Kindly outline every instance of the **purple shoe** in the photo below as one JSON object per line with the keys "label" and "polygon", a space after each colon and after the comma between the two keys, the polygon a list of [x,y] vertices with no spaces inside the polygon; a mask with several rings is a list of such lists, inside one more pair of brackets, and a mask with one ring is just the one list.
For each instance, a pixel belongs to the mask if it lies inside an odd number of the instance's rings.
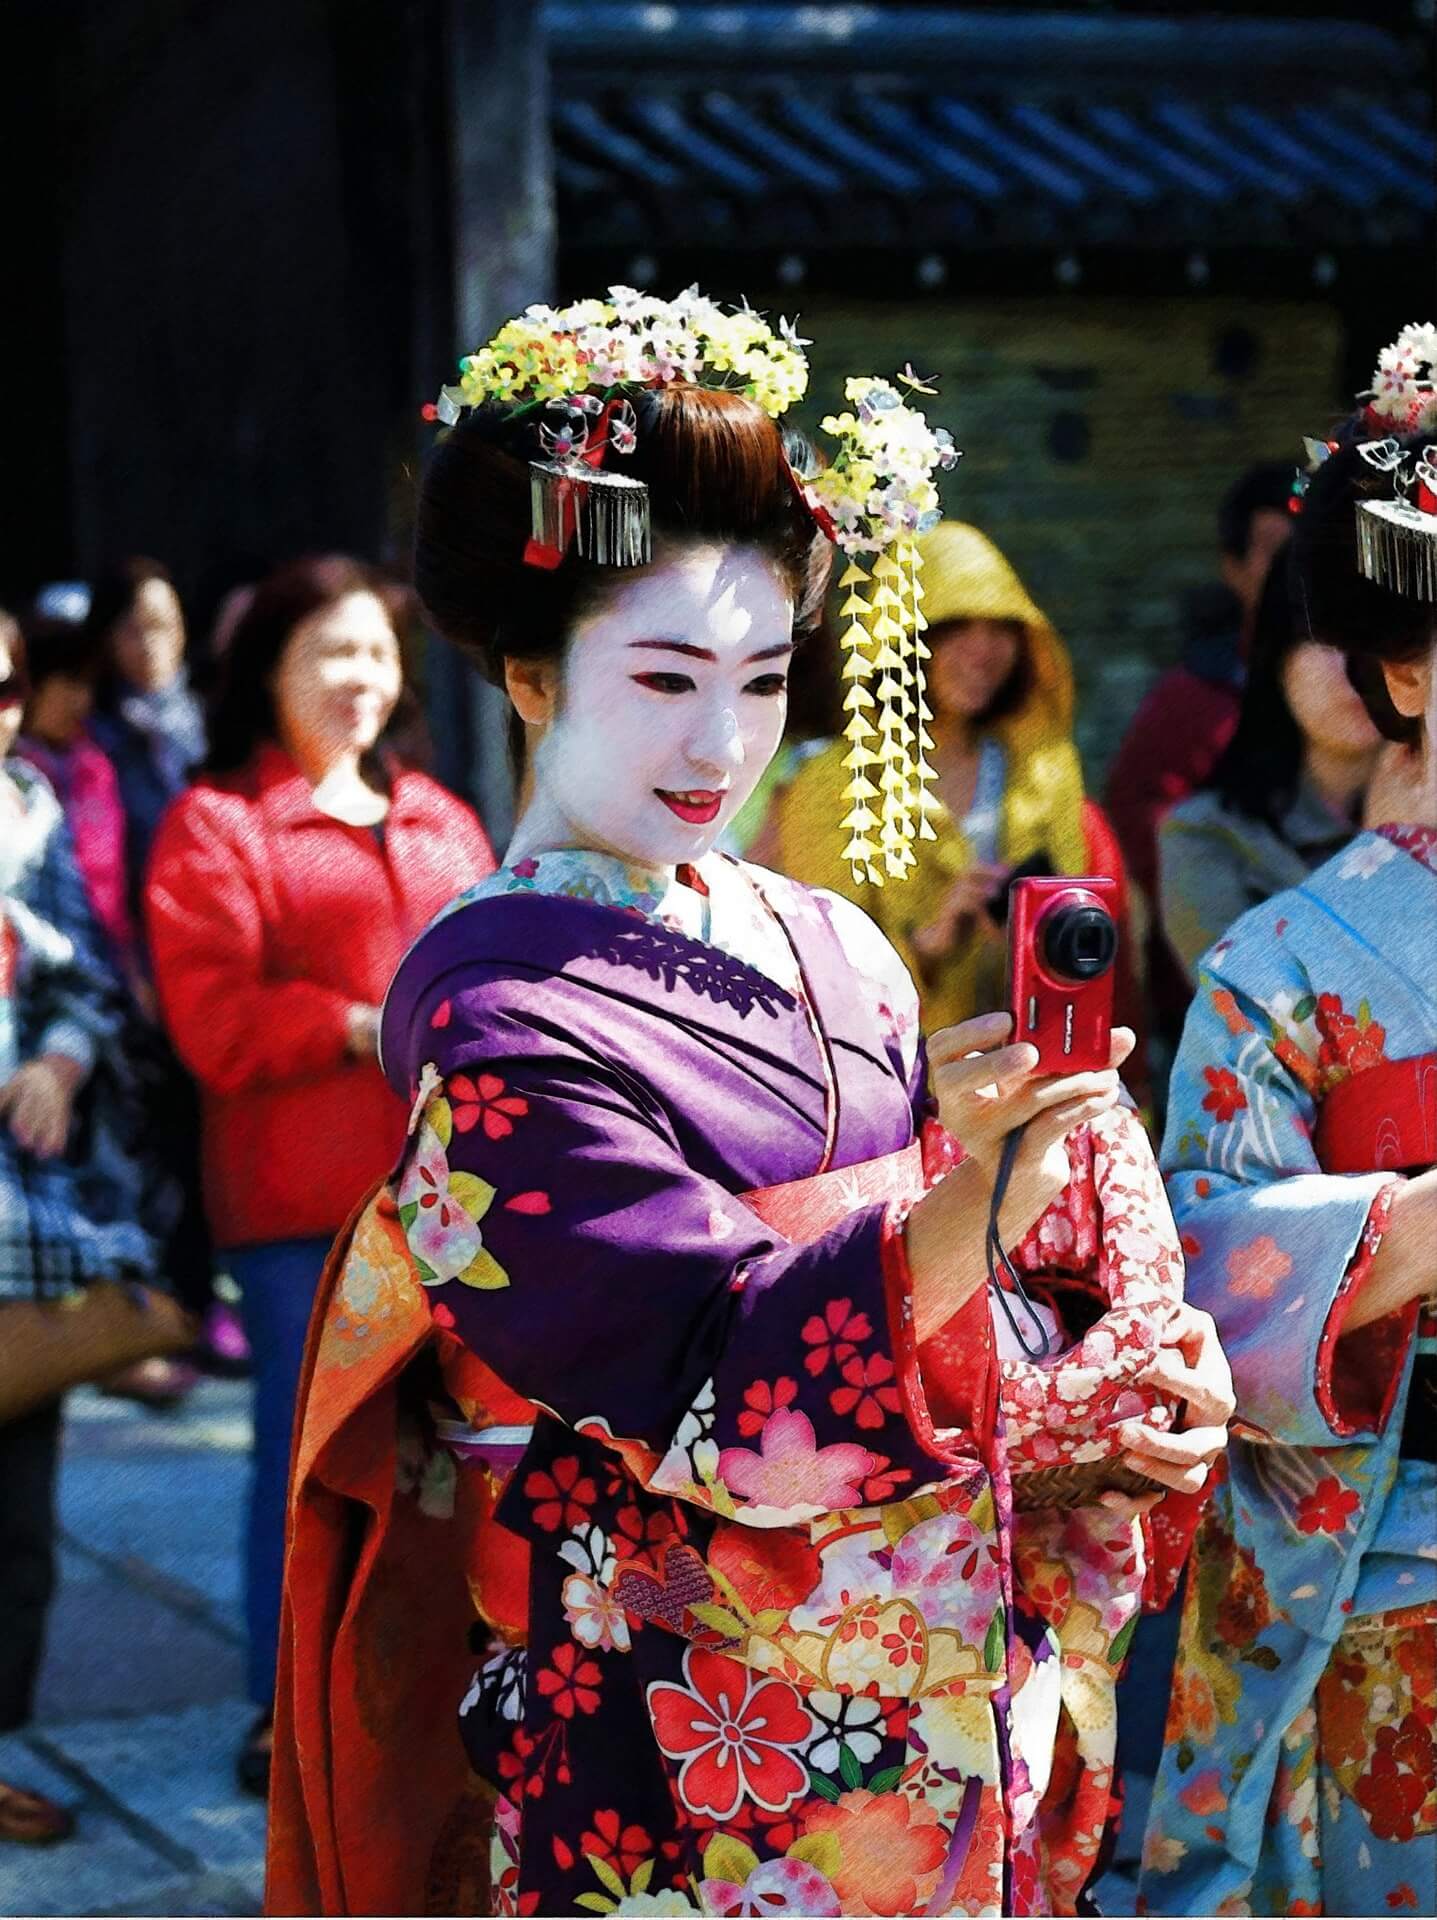
{"label": "purple shoe", "polygon": [[214,1301],[205,1315],[201,1336],[194,1355],[198,1364],[211,1375],[228,1378],[245,1378],[251,1371],[250,1348],[238,1315],[233,1308],[223,1301]]}

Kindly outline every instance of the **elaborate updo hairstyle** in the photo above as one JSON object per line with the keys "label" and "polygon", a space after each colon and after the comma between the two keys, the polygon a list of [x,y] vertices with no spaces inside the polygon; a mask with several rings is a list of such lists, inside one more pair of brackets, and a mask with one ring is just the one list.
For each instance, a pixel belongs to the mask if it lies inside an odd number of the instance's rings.
{"label": "elaborate updo hairstyle", "polygon": [[[1297,518],[1288,554],[1297,617],[1312,637],[1344,652],[1349,677],[1383,736],[1410,746],[1421,741],[1421,718],[1399,714],[1388,693],[1381,663],[1407,663],[1421,658],[1437,640],[1437,605],[1394,591],[1366,578],[1359,568],[1357,510],[1362,500],[1392,497],[1392,478],[1371,468],[1357,450],[1357,440],[1373,438],[1371,426],[1357,417],[1337,437],[1343,443],[1312,475]],[[1421,434],[1398,440],[1403,449],[1419,453],[1431,434]]]}
{"label": "elaborate updo hairstyle", "polygon": [[[531,525],[529,462],[539,457],[534,414],[516,420],[510,409],[488,405],[465,412],[434,450],[421,483],[416,520],[414,581],[422,606],[435,628],[474,659],[491,682],[503,686],[505,659],[560,659],[573,627],[635,570],[587,562],[572,545],[559,567],[549,570],[524,563]],[[647,485],[656,560],[670,541],[701,540],[753,546],[774,560],[793,598],[796,637],[813,628],[821,613],[833,550],[792,486],[787,462],[804,471],[815,458],[807,442],[737,393],[678,383],[634,395],[638,442],[632,455],[611,461],[613,470]]]}

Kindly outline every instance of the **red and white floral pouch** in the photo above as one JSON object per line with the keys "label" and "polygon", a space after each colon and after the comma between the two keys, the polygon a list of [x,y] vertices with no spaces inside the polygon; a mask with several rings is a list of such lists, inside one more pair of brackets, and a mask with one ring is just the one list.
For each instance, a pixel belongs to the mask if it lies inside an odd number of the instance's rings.
{"label": "red and white floral pouch", "polygon": [[[1168,1429],[1176,1417],[1175,1404],[1138,1381],[1157,1351],[1169,1314],[1183,1298],[1184,1263],[1181,1246],[1148,1139],[1134,1111],[1119,1107],[1070,1136],[1071,1182],[1011,1257],[1030,1294],[1055,1314],[1064,1342],[1046,1358],[1002,1357],[999,1363],[1008,1460],[1015,1478],[1035,1471],[1113,1461],[1124,1451],[1120,1429],[1134,1417]],[[921,1363],[929,1387],[940,1387],[944,1370],[962,1363],[941,1332],[922,1347]],[[961,1150],[938,1128],[924,1142],[929,1178],[938,1178],[961,1158]],[[1009,1297],[1020,1323],[1024,1306]]]}

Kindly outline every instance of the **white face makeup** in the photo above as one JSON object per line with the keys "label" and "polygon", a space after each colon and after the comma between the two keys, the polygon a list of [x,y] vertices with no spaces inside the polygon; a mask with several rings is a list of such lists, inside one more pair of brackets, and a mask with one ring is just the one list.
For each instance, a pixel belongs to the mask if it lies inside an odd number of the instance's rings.
{"label": "white face makeup", "polygon": [[776,564],[754,549],[705,544],[684,547],[616,587],[597,612],[577,625],[568,647],[553,714],[533,754],[533,794],[509,855],[584,846],[652,867],[699,861],[745,802],[779,745],[785,722],[793,608]]}

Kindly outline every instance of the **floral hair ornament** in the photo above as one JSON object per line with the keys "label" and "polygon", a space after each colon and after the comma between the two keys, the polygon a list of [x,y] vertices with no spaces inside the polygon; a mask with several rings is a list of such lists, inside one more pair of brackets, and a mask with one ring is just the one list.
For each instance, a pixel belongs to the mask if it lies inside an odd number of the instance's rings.
{"label": "floral hair ornament", "polygon": [[1361,396],[1364,422],[1382,437],[1359,443],[1358,453],[1372,470],[1391,484],[1390,495],[1363,500],[1358,507],[1358,566],[1365,577],[1404,596],[1437,603],[1437,444],[1427,445],[1416,455],[1392,436],[1437,433],[1437,325],[1416,322],[1404,328],[1397,340],[1380,354],[1371,390]]}
{"label": "floral hair ornament", "polygon": [[636,416],[626,393],[679,382],[740,392],[776,419],[807,390],[808,368],[799,337],[786,319],[775,328],[750,307],[728,310],[691,287],[671,301],[660,300],[625,286],[614,286],[605,298],[580,301],[559,309],[537,304],[504,325],[488,344],[460,361],[460,381],[443,389],[430,417],[452,426],[465,408],[497,402],[518,417],[537,416],[537,457],[531,461],[531,536],[524,558],[536,566],[558,568],[573,541],[582,557],[600,564],[635,567],[651,559],[650,504],[645,484],[608,466],[608,455],[623,459],[637,444]]}
{"label": "floral hair ornament", "polygon": [[[903,879],[916,862],[914,839],[934,839],[932,816],[938,811],[924,663],[931,655],[923,637],[921,566],[916,537],[941,518],[934,473],[953,466],[960,456],[946,429],[934,428],[888,381],[868,376],[848,380],[844,394],[852,411],[824,418],[820,427],[838,442],[830,465],[802,482],[802,491],[818,522],[847,556],[848,564],[840,577],[843,665],[847,785],[844,856],[856,880],[882,887],[886,878]],[[935,390],[906,367],[898,378],[911,392],[931,395]]]}
{"label": "floral hair ornament", "polygon": [[[587,560],[621,566],[642,565],[652,556],[648,488],[607,464],[634,452],[638,425],[629,394],[678,382],[743,394],[776,420],[808,390],[807,343],[787,319],[774,325],[747,305],[728,310],[691,287],[671,301],[617,285],[606,296],[557,308],[533,305],[460,363],[460,381],[445,387],[425,416],[450,427],[466,408],[496,405],[535,422],[535,456],[530,460],[531,532],[524,557],[529,564],[557,569],[572,543]],[[848,557],[841,577],[848,785],[844,856],[858,880],[902,879],[915,864],[914,839],[934,838],[935,778],[923,663],[928,658],[916,537],[941,517],[934,474],[960,457],[945,429],[933,428],[891,383],[869,376],[846,382],[847,411],[820,424],[838,443],[831,465],[811,476],[790,472],[792,483],[821,528]],[[897,379],[911,393],[935,393],[909,366]]]}

